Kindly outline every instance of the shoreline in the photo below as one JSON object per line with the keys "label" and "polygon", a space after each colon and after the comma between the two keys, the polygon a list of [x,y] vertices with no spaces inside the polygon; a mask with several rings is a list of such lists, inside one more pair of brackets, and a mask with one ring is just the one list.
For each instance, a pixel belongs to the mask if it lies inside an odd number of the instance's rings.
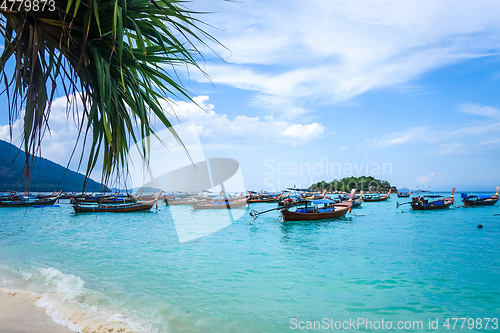
{"label": "shoreline", "polygon": [[45,313],[45,310],[36,306],[35,303],[36,299],[16,293],[12,293],[0,292],[0,331],[4,333],[72,333],[73,331],[66,327],[53,321],[51,317]]}

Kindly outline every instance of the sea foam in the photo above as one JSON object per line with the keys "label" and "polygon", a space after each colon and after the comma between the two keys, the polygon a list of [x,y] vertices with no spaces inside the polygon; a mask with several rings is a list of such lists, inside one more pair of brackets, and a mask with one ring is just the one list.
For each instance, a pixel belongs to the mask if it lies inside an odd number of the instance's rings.
{"label": "sea foam", "polygon": [[4,293],[21,298],[27,301],[33,302],[36,306],[44,309],[47,315],[51,317],[53,321],[67,327],[74,332],[87,333],[135,333],[158,332],[148,324],[142,324],[133,311],[118,307],[117,304],[101,293],[85,287],[85,283],[80,277],[70,274],[65,274],[54,268],[39,268],[34,273],[20,272],[23,280],[30,282],[12,288],[16,283],[4,281],[3,286],[8,285],[12,287],[0,289]]}

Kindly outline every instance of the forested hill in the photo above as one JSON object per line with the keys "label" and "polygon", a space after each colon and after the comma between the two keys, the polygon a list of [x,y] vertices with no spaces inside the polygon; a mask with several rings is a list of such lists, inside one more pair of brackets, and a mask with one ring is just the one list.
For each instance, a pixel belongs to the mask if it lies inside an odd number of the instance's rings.
{"label": "forested hill", "polygon": [[[66,192],[81,191],[83,187],[85,176],[79,173],[69,170],[62,166],[44,158],[36,157],[33,170],[31,176],[29,190],[33,192],[49,192],[62,190]],[[12,145],[7,142],[0,140],[0,193],[6,190],[21,191],[25,191],[25,183],[23,177],[23,169],[25,161],[25,156],[24,151],[19,151],[17,147]],[[101,184],[89,179],[86,187],[86,191],[102,191]]]}
{"label": "forested hill", "polygon": [[310,186],[310,189],[318,190],[337,191],[341,191],[348,192],[355,187],[359,192],[359,190],[368,191],[388,191],[391,187],[395,192],[395,189],[388,181],[375,179],[374,177],[370,176],[362,176],[360,177],[349,177],[338,180],[336,179],[330,182],[323,181],[314,184]]}

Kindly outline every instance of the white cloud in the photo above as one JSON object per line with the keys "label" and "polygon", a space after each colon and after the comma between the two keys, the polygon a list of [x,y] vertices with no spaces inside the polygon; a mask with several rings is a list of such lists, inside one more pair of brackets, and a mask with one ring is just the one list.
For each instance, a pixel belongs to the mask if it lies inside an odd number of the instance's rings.
{"label": "white cloud", "polygon": [[500,143],[500,138],[494,138],[494,139],[486,141],[482,141],[477,144],[480,146],[498,146]]}
{"label": "white cloud", "polygon": [[322,135],[324,132],[323,126],[317,123],[311,123],[313,124],[306,125],[298,124],[294,124],[290,126],[280,133],[279,134],[286,138],[293,140],[295,142],[308,141]]}
{"label": "white cloud", "polygon": [[[192,131],[197,131],[199,136],[205,139],[203,149],[210,150],[233,150],[254,149],[256,143],[271,142],[278,142],[294,146],[314,140],[323,136],[326,130],[320,123],[300,124],[277,120],[270,116],[261,119],[257,117],[238,116],[230,119],[226,114],[217,114],[214,110],[214,105],[208,103],[209,96],[201,96],[193,98],[197,104],[180,101],[162,102],[165,109],[170,111],[169,119],[175,124],[174,113],[181,123],[190,120],[194,120],[197,127],[183,129],[188,133]],[[59,97],[54,100],[49,120],[50,131],[45,134],[42,144],[42,157],[49,159],[64,166],[68,164],[79,133],[77,125],[81,118],[78,114],[69,113],[69,117],[66,109],[67,101],[66,97]],[[13,145],[21,146],[22,120],[17,120],[13,125]],[[83,133],[69,169],[76,170],[81,156],[81,148],[84,138]],[[10,141],[9,125],[0,126],[0,140]],[[87,156],[83,159],[82,170],[86,168]],[[101,172],[98,165],[95,172]]]}
{"label": "white cloud", "polygon": [[490,140],[473,143],[462,144],[458,143],[454,143],[440,144],[434,152],[440,155],[461,154],[469,154],[482,153],[489,150],[496,149],[500,146],[500,138],[495,138]]}
{"label": "white cloud", "polygon": [[475,135],[483,135],[489,132],[498,132],[500,129],[500,121],[495,123],[490,123],[482,124],[474,126],[466,127],[460,129],[447,131],[442,132],[442,138],[453,137],[463,137]]}
{"label": "white cloud", "polygon": [[457,143],[449,143],[447,144],[442,144],[438,146],[437,150],[437,154],[442,155],[461,153],[465,152],[464,149],[464,145]]}
{"label": "white cloud", "polygon": [[[325,132],[325,128],[320,123],[303,124],[291,123],[280,120],[275,120],[272,116],[268,116],[263,119],[259,117],[249,117],[242,115],[237,116],[232,119],[225,114],[219,114],[214,111],[214,105],[208,103],[209,96],[198,96],[193,99],[196,103],[180,101],[171,102],[169,107],[167,100],[163,101],[164,108],[170,107],[178,118],[180,122],[191,120],[195,121],[200,137],[206,139],[210,142],[231,141],[236,139],[240,140],[247,140],[253,142],[260,142],[277,141],[283,143],[288,143],[294,146],[322,137]],[[230,149],[235,149],[234,144]],[[222,148],[225,145],[218,145]]]}
{"label": "white cloud", "polygon": [[404,1],[388,0],[384,1],[348,0],[331,1],[323,0],[300,1],[296,0],[279,0],[264,3],[256,0],[241,2],[207,1],[192,5],[214,13],[203,17],[219,29],[213,33],[230,51],[217,49],[227,62],[224,66],[210,63],[204,68],[215,83],[221,83],[256,92],[253,103],[292,115],[304,113],[310,109],[309,103],[314,102],[330,103],[349,99],[370,90],[398,85],[408,82],[433,69],[467,59],[497,54],[500,44],[500,14],[498,2],[493,0],[481,0],[469,2],[422,0]]}
{"label": "white cloud", "polygon": [[489,106],[485,106],[473,104],[463,104],[459,106],[459,110],[460,112],[474,115],[478,115],[487,117],[496,118],[500,118],[500,110],[497,109]]}
{"label": "white cloud", "polygon": [[426,176],[422,176],[417,178],[418,182],[421,183],[428,183],[433,179],[436,174],[436,172],[432,172],[432,173]]}
{"label": "white cloud", "polygon": [[415,127],[411,128],[404,132],[395,132],[374,140],[377,144],[382,146],[389,145],[394,145],[401,144],[416,140],[423,140],[428,138],[427,132],[427,128],[423,127]]}
{"label": "white cloud", "polygon": [[210,151],[231,150],[235,150],[239,151],[243,150],[247,151],[252,150],[257,148],[256,146],[248,145],[237,144],[217,143],[207,143],[203,145],[203,150],[206,151]]}
{"label": "white cloud", "polygon": [[[416,127],[410,128],[403,132],[396,132],[377,138],[370,140],[378,146],[385,146],[396,145],[415,142],[419,142],[440,143],[442,149],[438,149],[439,154],[449,153],[450,148],[454,145],[456,149],[458,143],[441,143],[444,141],[452,139],[476,137],[481,136],[484,140],[484,136],[490,134],[496,135],[500,130],[500,122],[496,122],[492,123],[488,121],[477,125],[454,129],[443,129],[433,130],[426,127]],[[476,108],[468,107],[467,113],[495,118],[497,109],[489,107],[484,107]],[[496,144],[496,138],[489,141],[488,140],[482,145],[492,144]]]}
{"label": "white cloud", "polygon": [[[64,166],[68,164],[72,152],[75,147],[76,141],[78,134],[78,123],[80,122],[81,116],[76,112],[71,111],[67,114],[67,101],[66,97],[59,97],[54,100],[52,104],[49,123],[50,131],[46,131],[43,139],[41,152],[41,156]],[[14,122],[12,129],[12,143],[24,150],[24,148],[20,146],[22,142],[21,138],[23,134],[22,113],[21,119]],[[84,133],[80,138],[80,145],[76,148],[70,168],[76,171],[81,154],[81,145],[84,139]],[[10,142],[9,129],[9,125],[0,126],[0,139]],[[83,159],[83,170],[86,166],[86,159]],[[80,113],[82,110],[82,106],[80,102],[78,105]]]}

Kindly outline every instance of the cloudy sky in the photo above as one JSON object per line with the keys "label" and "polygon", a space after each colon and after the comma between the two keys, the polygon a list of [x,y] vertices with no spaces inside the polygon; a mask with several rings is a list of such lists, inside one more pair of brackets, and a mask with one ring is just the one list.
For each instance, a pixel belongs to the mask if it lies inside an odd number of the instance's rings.
{"label": "cloudy sky", "polygon": [[[205,111],[185,101],[176,101],[173,105],[180,122],[195,120],[206,157],[230,157],[239,161],[247,189],[275,190],[289,186],[308,186],[313,182],[351,176],[372,175],[400,187],[428,187],[432,189],[493,190],[500,184],[500,174],[496,171],[500,162],[500,5],[497,1],[458,2],[437,0],[429,1],[292,0],[280,1],[244,0],[236,2],[217,0],[195,1],[189,5],[192,9],[209,12],[201,18],[210,25],[205,28],[227,48],[211,44],[219,57],[207,50],[201,65],[211,80],[191,69],[182,80]],[[67,144],[77,133],[72,121],[66,121],[63,98],[52,111],[51,136],[47,136],[43,145],[43,155],[61,164],[66,164],[72,147]],[[8,139],[8,119],[5,111],[0,120],[0,139]]]}

